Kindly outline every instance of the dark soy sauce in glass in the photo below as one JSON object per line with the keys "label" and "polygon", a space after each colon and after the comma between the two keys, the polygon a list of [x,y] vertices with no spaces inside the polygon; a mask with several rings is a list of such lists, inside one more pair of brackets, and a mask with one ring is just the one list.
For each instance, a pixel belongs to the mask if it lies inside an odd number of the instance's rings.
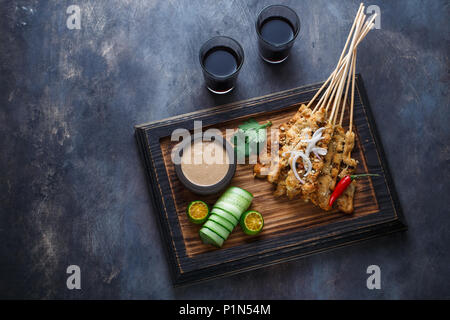
{"label": "dark soy sauce in glass", "polygon": [[288,57],[295,40],[298,35],[300,28],[300,21],[296,13],[288,7],[281,5],[272,5],[263,9],[258,16],[256,23],[256,29],[258,36],[258,44],[260,55],[266,62],[273,63],[281,63]]}
{"label": "dark soy sauce in glass", "polygon": [[232,75],[237,69],[238,65],[237,60],[235,56],[231,51],[224,47],[216,47],[207,53],[204,59],[203,64],[206,70],[210,73],[215,76],[224,77]]}
{"label": "dark soy sauce in glass", "polygon": [[240,44],[231,38],[223,36],[217,36],[204,43],[200,50],[199,56],[199,60],[202,68],[206,86],[212,92],[218,94],[223,94],[231,91],[235,86],[237,77],[244,60],[244,52]]}
{"label": "dark soy sauce in glass", "polygon": [[292,26],[286,19],[275,17],[265,20],[262,25],[260,32],[263,39],[268,42],[272,44],[277,46],[285,44],[292,40],[294,37],[294,30]]}

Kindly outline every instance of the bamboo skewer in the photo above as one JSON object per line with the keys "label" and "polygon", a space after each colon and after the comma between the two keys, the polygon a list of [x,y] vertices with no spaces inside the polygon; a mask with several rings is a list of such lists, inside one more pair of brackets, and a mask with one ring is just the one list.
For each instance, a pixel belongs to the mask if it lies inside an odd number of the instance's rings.
{"label": "bamboo skewer", "polygon": [[[344,113],[345,113],[345,104],[347,100],[349,85],[350,85],[350,81],[352,81],[352,99],[354,99],[354,95],[353,97],[354,91],[354,81],[356,62],[356,53],[357,49],[355,47],[355,50],[353,54],[352,63],[352,72],[348,74],[346,93],[342,102],[342,110],[339,123],[341,127],[342,126]],[[363,31],[358,40],[357,44],[359,44],[373,27],[374,27],[375,24],[373,22],[376,17],[376,13],[371,19],[371,20],[366,23]],[[353,114],[351,114],[351,119],[353,118]],[[353,75],[353,82],[352,79],[352,73]],[[350,125],[350,129],[351,131],[351,127]]]}
{"label": "bamboo skewer", "polygon": [[317,92],[314,96],[310,101],[307,106],[307,108],[310,108],[311,105],[320,94],[324,88],[325,88],[332,78],[334,74],[335,73],[332,73],[322,86]]}
{"label": "bamboo skewer", "polygon": [[330,76],[327,82],[331,81],[331,82],[324,94],[319,101],[313,111],[314,112],[319,109],[322,104],[323,101],[327,99],[328,99],[329,95],[332,91],[336,83],[335,81],[338,76],[339,78],[339,74],[342,72],[345,65],[344,63],[341,63],[338,68],[336,68]]}
{"label": "bamboo skewer", "polygon": [[[352,90],[351,97],[350,112],[350,116],[349,131],[352,132],[353,124],[353,117],[354,99],[355,80],[355,73],[356,65],[356,61],[355,61],[352,72]],[[355,59],[356,60],[356,56]]]}
{"label": "bamboo skewer", "polygon": [[[313,110],[313,112],[317,111],[323,104],[322,102],[328,98],[334,87],[336,78],[339,74],[341,72],[342,68],[346,66],[350,52],[345,58],[347,59],[342,59],[343,55],[345,51],[342,52],[340,60],[338,64],[338,68],[336,68],[327,80],[308,104],[307,106],[308,108],[331,80],[331,84],[328,87],[324,94],[319,101],[316,106]],[[368,28],[369,23],[374,20],[375,16],[373,16],[370,22],[366,22],[365,27],[364,25],[364,30],[358,39],[355,45],[355,49],[367,34],[373,26],[374,24]],[[346,50],[347,43],[344,47]]]}
{"label": "bamboo skewer", "polygon": [[[317,110],[322,106],[324,100],[328,99],[329,95],[332,91],[334,89],[336,73],[337,68],[332,74],[330,77],[331,82],[324,94],[319,101],[313,111],[313,113]],[[338,76],[343,69],[344,65],[341,65],[337,73]]]}
{"label": "bamboo skewer", "polygon": [[[337,67],[334,71],[330,77],[332,77],[331,82],[332,82],[322,98],[327,99],[329,94],[333,88],[333,85],[335,85],[334,80],[337,80],[337,76],[339,75],[339,71],[344,67],[347,73],[348,67],[348,61],[349,55],[347,54],[344,58],[345,51],[347,48],[349,40],[352,39],[352,43],[351,46],[355,46],[355,40],[357,32],[360,28],[359,26],[364,19],[365,19],[365,15],[361,12],[357,16],[348,37],[339,61]],[[320,102],[313,111],[313,112],[319,109],[322,104]],[[355,27],[357,28],[352,38],[352,33]],[[361,8],[365,8],[362,5]]]}
{"label": "bamboo skewer", "polygon": [[[351,76],[352,72],[349,72],[347,79],[346,87],[345,92],[344,98],[342,102],[342,109],[340,117],[339,125],[342,126],[343,118],[345,111],[345,107],[348,95],[349,88],[351,81]],[[356,49],[353,53],[351,65],[351,70],[353,70],[354,66],[356,63],[356,51],[357,53]]]}
{"label": "bamboo skewer", "polygon": [[[307,107],[309,108],[311,105],[319,95],[326,86],[330,80],[334,77],[336,70],[333,71],[333,72],[322,86],[317,92],[308,104]],[[356,19],[355,19],[352,26],[351,30],[346,41],[345,45],[338,63],[338,67],[339,66],[343,56],[346,49],[352,33],[356,24]],[[356,17],[357,19],[364,10],[364,6],[362,2],[357,12],[357,13]]]}
{"label": "bamboo skewer", "polygon": [[[357,42],[357,39],[362,27],[365,18],[365,14],[362,14],[358,19],[355,29],[354,35],[350,46],[349,52],[346,57],[346,61],[344,74],[347,74],[348,70],[348,66],[350,58],[350,54],[354,52],[353,51]],[[338,103],[339,102],[342,95],[343,85],[343,81],[341,81],[346,79],[343,76],[340,80],[338,89],[337,94],[334,100],[331,114],[330,119],[332,119]]]}
{"label": "bamboo skewer", "polygon": [[[336,78],[336,82],[334,87],[333,89],[332,96],[331,94],[330,99],[327,104],[325,109],[328,113],[328,110],[332,102],[334,101],[333,98],[336,99],[335,96],[335,94],[337,94],[338,87],[338,83],[340,83],[343,76],[345,72],[344,73],[340,73],[340,75]],[[333,113],[334,109],[332,112]]]}
{"label": "bamboo skewer", "polygon": [[351,88],[350,119],[350,131],[352,130],[353,118],[354,97],[355,75],[356,67],[357,47],[367,35],[374,26],[374,21],[377,15],[375,13],[368,21],[364,11],[365,6],[361,3],[351,28],[342,52],[339,59],[336,67],[325,82],[307,105],[308,109],[321,94],[320,98],[312,111],[314,113],[320,109],[324,108],[327,113],[328,122],[334,126],[339,118],[338,124],[342,126],[344,116],[346,107],[346,102]]}
{"label": "bamboo skewer", "polygon": [[[344,70],[344,64],[339,71],[335,76],[333,79],[333,83],[331,84],[322,98],[320,102],[316,107],[320,109],[322,106],[323,108],[326,102],[327,101],[331,101],[332,97],[333,97],[335,93],[337,88],[336,86],[337,80],[341,78],[343,70]],[[327,104],[325,110],[328,111],[329,105],[330,104]],[[329,98],[330,100],[326,100]],[[331,93],[331,97],[330,95]]]}

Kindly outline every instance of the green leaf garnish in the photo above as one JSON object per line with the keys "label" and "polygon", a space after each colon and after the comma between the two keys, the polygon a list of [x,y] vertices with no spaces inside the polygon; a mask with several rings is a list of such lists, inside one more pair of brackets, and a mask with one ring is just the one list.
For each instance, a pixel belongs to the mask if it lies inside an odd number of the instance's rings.
{"label": "green leaf garnish", "polygon": [[263,129],[268,127],[272,125],[272,124],[269,120],[268,122],[264,124],[260,124],[255,120],[252,118],[249,119],[249,120],[238,126],[238,128],[244,131],[251,129]]}
{"label": "green leaf garnish", "polygon": [[245,154],[246,158],[252,154],[257,153],[263,143],[265,143],[267,135],[265,129],[273,124],[269,121],[263,124],[259,124],[258,122],[253,119],[249,119],[249,120],[238,126],[238,130],[233,137],[233,141],[238,155],[242,155]]}

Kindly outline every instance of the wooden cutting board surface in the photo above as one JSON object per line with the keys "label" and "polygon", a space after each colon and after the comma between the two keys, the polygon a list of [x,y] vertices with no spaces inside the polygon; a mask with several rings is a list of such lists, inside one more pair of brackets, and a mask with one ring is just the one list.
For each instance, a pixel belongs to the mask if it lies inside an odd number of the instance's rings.
{"label": "wooden cutting board surface", "polygon": [[[243,233],[240,226],[236,227],[224,244],[223,248],[237,246],[243,243],[254,241],[265,238],[275,237],[285,233],[294,232],[304,229],[311,228],[332,222],[352,219],[374,213],[378,211],[378,206],[371,179],[367,178],[357,180],[357,189],[354,203],[356,211],[352,214],[345,214],[335,210],[326,212],[315,206],[311,202],[305,203],[302,199],[288,200],[286,196],[280,197],[273,196],[273,186],[265,180],[253,177],[253,165],[249,164],[237,166],[236,173],[230,185],[241,187],[251,192],[254,196],[251,209],[259,211],[263,215],[265,223],[263,231],[257,236],[251,237]],[[192,200],[202,200],[212,207],[219,195],[209,196],[199,196],[184,188],[177,176],[171,160],[171,152],[177,142],[171,142],[169,136],[161,140],[161,148],[165,165],[169,179],[173,198],[175,199],[176,212],[178,217],[186,247],[187,254],[191,257],[206,252],[220,249],[201,243],[198,232],[201,227],[190,222],[186,215],[186,207]],[[274,129],[292,117],[300,105],[294,105],[281,111],[265,113],[261,115],[253,115],[250,117],[262,123],[271,120]],[[360,162],[357,168],[357,173],[364,173],[368,172],[360,140],[357,133],[353,157]],[[227,129],[235,129],[247,119],[242,118],[221,124],[213,127],[221,130],[224,136]],[[344,124],[349,122],[346,118]]]}
{"label": "wooden cutting board surface", "polygon": [[[356,139],[353,155],[359,162],[356,173],[378,173],[380,177],[357,180],[354,214],[349,215],[335,211],[326,212],[301,200],[289,200],[285,197],[277,198],[273,196],[273,186],[265,180],[254,179],[252,165],[238,165],[232,184],[246,189],[255,195],[251,208],[262,213],[265,220],[264,230],[258,235],[252,237],[244,234],[238,225],[222,247],[218,249],[201,243],[198,233],[200,227],[189,222],[184,211],[190,201],[200,199],[212,206],[220,195],[204,197],[196,195],[185,189],[177,178],[170,156],[174,143],[169,140],[175,129],[193,130],[195,121],[202,121],[204,130],[214,128],[221,130],[234,129],[250,117],[260,122],[272,121],[274,129],[290,118],[301,104],[309,101],[322,84],[315,84],[195,112],[136,126],[136,137],[149,183],[155,213],[160,225],[161,234],[168,253],[169,264],[174,285],[181,285],[250,270],[298,258],[307,255],[406,229],[400,206],[372,115],[361,77],[357,75],[354,115],[354,128]],[[345,118],[344,127],[349,122]]]}

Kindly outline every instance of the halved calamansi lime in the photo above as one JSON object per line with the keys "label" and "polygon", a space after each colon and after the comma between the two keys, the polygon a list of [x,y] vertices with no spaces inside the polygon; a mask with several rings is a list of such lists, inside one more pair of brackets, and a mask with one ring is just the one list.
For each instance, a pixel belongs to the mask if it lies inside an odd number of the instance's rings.
{"label": "halved calamansi lime", "polygon": [[262,216],[259,212],[253,210],[245,212],[242,216],[241,215],[240,224],[244,232],[248,235],[255,235],[259,233],[260,233],[263,228],[264,224],[264,220]]}
{"label": "halved calamansi lime", "polygon": [[186,212],[188,217],[190,221],[196,224],[201,224],[207,220],[209,215],[209,209],[206,203],[200,200],[196,200],[198,201],[192,201],[188,206]]}

